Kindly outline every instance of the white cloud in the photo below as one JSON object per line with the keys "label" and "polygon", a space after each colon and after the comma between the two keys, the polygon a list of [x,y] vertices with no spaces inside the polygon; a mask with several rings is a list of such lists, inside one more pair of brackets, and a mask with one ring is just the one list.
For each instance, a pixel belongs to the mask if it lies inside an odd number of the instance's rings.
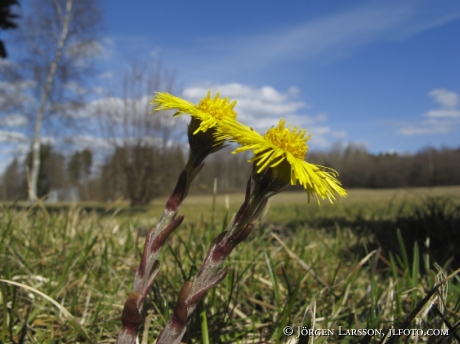
{"label": "white cloud", "polygon": [[404,124],[398,129],[398,133],[399,133],[405,136],[424,135],[446,134],[446,133],[454,131],[456,128],[456,123],[444,121],[435,120],[431,121],[427,120],[422,122],[414,123],[408,123]]}
{"label": "white cloud", "polygon": [[[108,152],[112,150],[117,146],[123,147],[124,146],[135,145],[141,143],[150,146],[161,146],[165,143],[163,139],[164,138],[151,136],[135,137],[128,138],[124,137],[117,137],[109,139],[101,138],[96,137],[87,135],[80,135],[78,136],[68,137],[64,140],[68,143],[74,144],[77,148],[79,150],[88,148],[94,152]],[[166,140],[166,146],[171,147],[177,143],[171,140]]]}
{"label": "white cloud", "polygon": [[11,127],[21,127],[25,126],[29,123],[29,119],[25,116],[17,114],[13,115],[7,115],[0,118],[0,126]]}
{"label": "white cloud", "polygon": [[111,79],[114,77],[114,73],[110,71],[107,71],[102,73],[98,76],[101,80],[102,79],[104,80]]}
{"label": "white cloud", "polygon": [[150,56],[155,58],[160,56],[160,55],[162,51],[163,50],[159,47],[156,47],[151,50],[150,51]]}
{"label": "white cloud", "polygon": [[105,54],[105,50],[104,46],[97,41],[92,40],[85,42],[75,42],[69,45],[66,50],[66,53],[69,57],[74,58],[82,59],[91,58]]}
{"label": "white cloud", "polygon": [[[325,148],[330,146],[332,141],[346,137],[347,133],[334,131],[329,127],[324,125],[327,120],[327,113],[321,112],[316,115],[306,115],[303,110],[311,106],[299,99],[299,90],[295,87],[291,87],[286,92],[281,92],[270,86],[257,87],[245,85],[237,83],[230,83],[232,84],[196,86],[192,86],[185,89],[183,93],[184,98],[196,103],[207,94],[210,89],[213,97],[219,91],[222,97],[229,97],[231,101],[237,100],[237,105],[234,107],[238,114],[238,120],[262,133],[271,127],[278,124],[280,118],[284,118],[288,125],[296,126],[307,129],[308,133],[312,134],[310,141],[311,146],[317,148]],[[318,126],[321,122],[322,126]]]}
{"label": "white cloud", "polygon": [[[205,87],[199,86],[188,87],[183,91],[183,96],[193,102],[196,103],[207,94],[208,90],[212,90],[212,97],[216,92],[220,92],[221,96],[228,96],[231,101],[237,100],[237,105],[234,107],[238,114],[238,119],[257,130],[264,131],[273,125],[277,124],[280,118],[296,117],[299,110],[308,106],[297,98],[298,90],[292,87],[283,93],[278,91],[270,86],[265,86],[258,88],[237,83],[221,85],[213,85]],[[311,121],[311,118],[307,116],[303,120]]]}
{"label": "white cloud", "polygon": [[27,142],[30,140],[25,135],[19,132],[0,130],[0,142],[4,143],[19,142]]}
{"label": "white cloud", "polygon": [[444,89],[436,89],[429,92],[429,95],[435,99],[435,101],[445,108],[454,108],[458,106],[460,102],[460,98],[459,95],[452,91],[451,91]]}
{"label": "white cloud", "polygon": [[7,109],[12,107],[16,107],[29,105],[33,103],[33,98],[26,93],[32,89],[36,86],[36,82],[32,80],[19,80],[21,81],[6,82],[0,81],[0,108]]}
{"label": "white cloud", "polygon": [[0,68],[7,68],[15,65],[16,64],[12,61],[11,60],[2,58],[1,60],[0,58]]}
{"label": "white cloud", "polygon": [[104,91],[104,88],[96,86],[95,87],[94,86],[92,90],[96,95],[100,96],[103,95]]}
{"label": "white cloud", "polygon": [[52,146],[56,145],[57,141],[55,137],[51,136],[43,136],[40,138],[40,142],[43,144],[47,144]]}
{"label": "white cloud", "polygon": [[76,82],[74,81],[70,81],[72,82],[68,82],[63,86],[67,89],[78,95],[84,95],[88,93],[88,91],[87,89],[82,87]]}
{"label": "white cloud", "polygon": [[[4,171],[5,169],[11,161],[13,156],[22,161],[30,150],[31,138],[21,132],[13,131],[0,130],[0,176]],[[43,136],[41,139],[41,143],[55,145],[56,143],[56,138],[49,136]]]}
{"label": "white cloud", "polygon": [[104,60],[110,60],[114,57],[115,53],[115,43],[114,38],[109,36],[105,36],[100,42],[101,46],[101,51],[100,58]]}
{"label": "white cloud", "polygon": [[460,100],[459,95],[455,92],[444,89],[436,89],[429,92],[429,96],[433,97],[436,102],[441,105],[441,109],[433,109],[428,111],[424,114],[425,120],[414,122],[408,122],[400,124],[397,130],[398,133],[405,136],[426,135],[444,134],[458,130],[460,122],[460,110],[458,107]]}
{"label": "white cloud", "polygon": [[113,148],[113,146],[108,140],[87,135],[77,135],[79,136],[68,137],[64,139],[68,143],[74,144],[79,150],[88,148],[94,151],[98,151],[100,150],[104,151],[109,150]]}
{"label": "white cloud", "polygon": [[425,115],[426,117],[435,118],[460,118],[460,110],[456,109],[440,109],[438,110],[432,110],[428,111]]}
{"label": "white cloud", "polygon": [[[233,76],[269,69],[273,72],[274,66],[279,63],[285,64],[290,61],[301,61],[306,62],[315,59],[327,60],[341,58],[349,55],[361,47],[378,41],[401,40],[418,33],[460,18],[460,8],[454,4],[441,9],[421,1],[406,2],[396,1],[386,1],[382,2],[366,2],[362,5],[286,27],[277,27],[262,33],[245,32],[245,36],[226,37],[222,40],[217,37],[199,37],[192,48],[187,47],[172,51],[170,57],[175,65],[182,66],[183,70],[196,71],[207,78],[224,74]],[[225,70],[221,66],[228,66]]]}
{"label": "white cloud", "polygon": [[86,104],[74,114],[74,117],[83,118],[96,118],[101,115],[108,115],[104,117],[115,123],[120,123],[127,120],[128,117],[142,117],[148,115],[153,110],[153,106],[150,103],[153,95],[145,95],[138,98],[105,97],[96,99]]}
{"label": "white cloud", "polygon": [[309,133],[312,135],[309,141],[309,146],[315,148],[330,148],[332,143],[336,141],[342,141],[349,135],[343,131],[336,131],[326,126],[320,126],[318,127],[314,127],[310,128]]}

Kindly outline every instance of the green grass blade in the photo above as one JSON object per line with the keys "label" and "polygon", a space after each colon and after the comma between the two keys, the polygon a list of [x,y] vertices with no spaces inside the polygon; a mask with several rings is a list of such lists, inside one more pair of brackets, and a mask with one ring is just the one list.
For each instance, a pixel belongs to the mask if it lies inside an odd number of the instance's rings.
{"label": "green grass blade", "polygon": [[209,336],[209,331],[207,318],[206,311],[204,308],[200,313],[200,319],[202,338],[202,344],[208,344],[210,343]]}
{"label": "green grass blade", "polygon": [[36,289],[21,283],[18,283],[13,281],[0,279],[0,282],[17,286],[30,291],[42,297],[51,303],[58,308],[67,319],[73,328],[90,343],[94,343],[86,332],[68,310],[55,300],[47,295]]}
{"label": "green grass blade", "polygon": [[419,283],[419,269],[420,263],[419,258],[420,258],[419,254],[419,250],[417,242],[415,242],[414,245],[413,259],[412,272],[412,288],[413,288],[411,300],[411,308],[414,308],[417,302],[417,287]]}
{"label": "green grass blade", "polygon": [[272,262],[271,258],[267,255],[266,251],[264,251],[264,255],[268,270],[271,282],[272,282],[275,299],[276,302],[278,307],[280,307],[281,303],[280,297],[279,293],[278,280],[273,270]]}
{"label": "green grass blade", "polygon": [[407,273],[411,270],[410,269],[409,261],[405,244],[400,230],[398,227],[396,234],[397,234],[397,238],[403,260],[404,266],[402,267],[405,273]]}

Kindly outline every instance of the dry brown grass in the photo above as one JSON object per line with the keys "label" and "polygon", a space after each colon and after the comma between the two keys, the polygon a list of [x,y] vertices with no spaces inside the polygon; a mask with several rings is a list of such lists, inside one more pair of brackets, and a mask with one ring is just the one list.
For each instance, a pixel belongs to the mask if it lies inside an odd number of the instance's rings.
{"label": "dry brown grass", "polygon": [[[447,186],[445,187],[429,187],[411,188],[389,189],[349,189],[347,197],[341,201],[344,204],[356,202],[374,202],[401,201],[406,200],[410,201],[428,196],[438,197],[439,196],[460,196],[460,186]],[[284,204],[308,204],[306,193],[302,191],[287,191],[279,194],[271,198],[271,205]],[[212,205],[212,195],[190,195],[184,202],[183,207],[202,205]],[[243,193],[231,194],[225,195],[218,192],[216,199],[216,206],[222,207],[226,204],[225,198],[228,197],[230,204],[241,204],[244,197]],[[166,198],[154,200],[153,205],[164,205]],[[316,202],[310,202],[313,204]]]}

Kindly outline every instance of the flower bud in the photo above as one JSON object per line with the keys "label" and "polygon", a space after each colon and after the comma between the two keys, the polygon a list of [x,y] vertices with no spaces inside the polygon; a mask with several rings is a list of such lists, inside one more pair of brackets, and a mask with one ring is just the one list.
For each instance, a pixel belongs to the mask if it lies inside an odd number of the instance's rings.
{"label": "flower bud", "polygon": [[291,166],[287,160],[285,160],[274,167],[270,167],[266,169],[259,173],[255,161],[253,164],[252,178],[254,179],[255,183],[254,195],[260,195],[268,198],[284,190],[290,184],[291,178]]}
{"label": "flower bud", "polygon": [[199,166],[208,155],[218,151],[224,147],[224,141],[219,141],[214,138],[215,128],[210,128],[204,132],[202,131],[197,131],[200,126],[202,121],[196,117],[192,117],[190,122],[188,126],[188,131],[187,131],[190,149],[189,156],[189,163],[193,167]]}

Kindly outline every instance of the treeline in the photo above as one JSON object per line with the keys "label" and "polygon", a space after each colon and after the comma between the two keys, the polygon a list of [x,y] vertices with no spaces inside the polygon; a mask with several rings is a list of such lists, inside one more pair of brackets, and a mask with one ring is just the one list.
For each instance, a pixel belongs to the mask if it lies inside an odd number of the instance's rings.
{"label": "treeline", "polygon": [[[45,197],[55,190],[77,190],[78,200],[110,202],[122,198],[130,201],[133,206],[147,204],[155,198],[169,194],[174,187],[177,177],[184,166],[187,155],[179,145],[160,149],[150,146],[136,145],[132,147],[117,147],[112,154],[96,163],[92,152],[88,149],[76,152],[67,157],[62,152],[56,151],[49,145],[44,145],[41,150],[41,162],[38,185],[38,197]],[[350,145],[345,148],[338,147],[328,152],[309,152],[308,157],[309,162],[334,168],[340,173],[339,179],[346,188],[387,188],[460,185],[460,149],[442,149],[426,148],[413,155],[403,154],[387,154],[373,155],[360,146]],[[231,148],[227,147],[223,151],[208,157],[203,169],[192,184],[191,193],[212,193],[216,179],[219,194],[243,191],[251,171],[251,164],[247,163],[248,155],[230,155]],[[31,165],[31,153],[22,161],[16,159],[8,166],[2,177],[0,189],[2,200],[27,200],[27,172]],[[59,201],[66,200],[65,192],[61,192]]]}
{"label": "treeline", "polygon": [[[113,200],[122,197],[130,201],[132,205],[140,205],[147,204],[156,197],[165,196],[172,192],[178,177],[185,165],[187,159],[187,155],[180,146],[164,147],[160,149],[146,146],[137,146],[133,147],[122,147],[116,148],[114,154],[108,157],[100,168],[100,172],[92,181],[93,185],[92,189],[100,191],[92,198],[101,201]],[[190,193],[209,193],[213,192],[215,178],[219,192],[237,192],[241,190],[247,181],[251,168],[245,156],[231,156],[229,148],[225,148],[228,152],[221,152],[208,157],[202,170],[195,179],[190,189]]]}
{"label": "treeline", "polygon": [[[37,197],[42,198],[50,194],[51,190],[62,190],[72,188],[77,188],[82,198],[88,199],[93,196],[89,190],[89,186],[92,180],[93,153],[87,149],[75,152],[68,158],[61,152],[53,150],[52,145],[41,145],[40,156],[41,163],[38,175],[37,190]],[[26,200],[28,196],[28,183],[32,161],[32,154],[30,151],[24,160],[14,159],[7,167],[2,177],[2,181],[0,190],[2,199],[11,201],[20,200]]]}
{"label": "treeline", "polygon": [[[113,153],[104,158],[99,162],[94,162],[93,153],[87,149],[75,152],[66,158],[63,153],[55,150],[49,145],[43,145],[41,149],[41,162],[38,179],[37,192],[38,197],[52,199],[58,201],[69,201],[73,198],[82,201],[94,201],[111,202],[121,198],[130,201],[131,205],[145,205],[155,198],[169,194],[173,189],[179,175],[185,165],[187,154],[181,146],[159,147],[138,144],[133,146],[117,147]],[[213,192],[215,178],[219,192],[237,192],[243,189],[252,168],[244,155],[232,156],[229,148],[225,148],[226,152],[221,152],[208,157],[202,170],[195,180],[190,189],[190,193],[209,193]],[[30,152],[24,160],[15,159],[9,165],[2,176],[0,186],[0,199],[12,201],[28,200],[28,172],[31,166],[32,156]],[[54,191],[56,199],[50,196]]]}
{"label": "treeline", "polygon": [[339,173],[339,179],[346,188],[389,188],[435,186],[460,185],[460,148],[453,149],[447,148],[438,149],[432,148],[425,148],[413,155],[393,153],[375,155],[368,153],[364,146],[350,145],[345,148],[338,147],[327,153],[309,153],[309,161],[318,164],[335,168]]}

